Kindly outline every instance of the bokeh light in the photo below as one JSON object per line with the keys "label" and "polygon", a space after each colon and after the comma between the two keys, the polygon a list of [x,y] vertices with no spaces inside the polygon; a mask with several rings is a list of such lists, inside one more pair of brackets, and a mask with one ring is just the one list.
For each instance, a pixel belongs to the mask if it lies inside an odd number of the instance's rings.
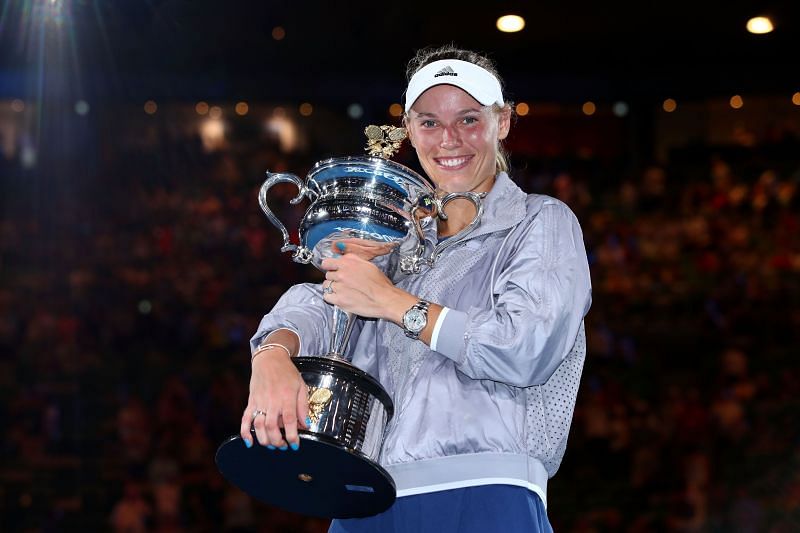
{"label": "bokeh light", "polygon": [[210,118],[204,121],[200,128],[200,134],[203,147],[206,152],[211,152],[219,149],[224,146],[225,136],[225,126],[222,120]]}
{"label": "bokeh light", "polygon": [[800,92],[795,92],[792,96],[792,103],[795,105],[800,106]]}
{"label": "bokeh light", "polygon": [[14,99],[11,103],[11,107],[12,111],[19,113],[25,110],[25,104],[23,100],[19,99]]}
{"label": "bokeh light", "polygon": [[144,105],[144,110],[146,114],[151,115],[155,114],[157,111],[158,106],[156,102],[152,100],[148,100]]}
{"label": "bokeh light", "polygon": [[399,117],[401,116],[403,112],[403,108],[400,104],[396,103],[394,103],[390,105],[389,110],[389,114],[394,117]]}
{"label": "bokeh light", "polygon": [[673,99],[669,98],[663,101],[662,107],[664,111],[670,113],[676,110],[677,106],[677,102]]}
{"label": "bokeh light", "polygon": [[525,26],[525,20],[520,16],[511,14],[499,17],[496,22],[496,28],[502,32],[511,33],[521,31]]}
{"label": "bokeh light", "polygon": [[299,113],[303,116],[310,116],[313,112],[313,105],[307,102],[303,102],[299,107]]}
{"label": "bokeh light", "polygon": [[757,16],[759,17],[754,17],[748,20],[746,26],[748,32],[755,34],[766,34],[771,32],[774,30],[774,26],[770,18],[762,16]]}
{"label": "bokeh light", "polygon": [[353,119],[358,119],[362,117],[364,113],[364,109],[361,105],[357,103],[353,103],[348,106],[347,111],[348,116]]}
{"label": "bokeh light", "polygon": [[213,106],[209,108],[208,115],[213,119],[217,119],[221,118],[222,114],[222,110],[221,107],[217,106]]}
{"label": "bokeh light", "polygon": [[90,105],[84,100],[79,100],[75,103],[74,108],[75,112],[79,115],[84,116],[88,114],[90,110]]}
{"label": "bokeh light", "polygon": [[613,104],[612,108],[612,112],[615,116],[619,117],[623,117],[627,116],[630,110],[629,106],[626,102],[622,101],[618,101]]}
{"label": "bokeh light", "polygon": [[273,28],[272,32],[272,36],[274,40],[279,41],[284,39],[286,35],[285,29],[281,26],[277,26]]}
{"label": "bokeh light", "polygon": [[243,102],[238,102],[235,106],[235,111],[238,115],[242,116],[246,115],[249,111],[249,105],[245,102],[241,101]]}
{"label": "bokeh light", "polygon": [[593,102],[589,101],[588,101],[584,103],[582,107],[582,111],[585,115],[589,116],[593,115],[596,111],[596,106]]}
{"label": "bokeh light", "polygon": [[529,114],[530,110],[530,106],[526,103],[525,102],[521,102],[516,105],[515,110],[518,116],[525,116]]}
{"label": "bokeh light", "polygon": [[196,104],[195,109],[198,115],[204,115],[208,113],[209,109],[209,105],[205,102],[201,101]]}
{"label": "bokeh light", "polygon": [[735,109],[739,109],[744,106],[743,105],[743,100],[741,96],[739,95],[735,95],[731,97],[729,102],[731,107]]}

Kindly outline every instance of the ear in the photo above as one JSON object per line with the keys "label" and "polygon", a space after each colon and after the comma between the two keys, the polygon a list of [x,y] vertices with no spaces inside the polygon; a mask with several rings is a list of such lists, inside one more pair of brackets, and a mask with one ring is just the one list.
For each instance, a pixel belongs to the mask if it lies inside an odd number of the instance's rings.
{"label": "ear", "polygon": [[402,120],[403,126],[406,130],[407,137],[412,147],[416,149],[412,132],[407,115],[404,115],[403,122]]}
{"label": "ear", "polygon": [[508,135],[510,130],[511,114],[511,109],[510,105],[506,104],[507,105],[498,111],[498,140],[504,140]]}

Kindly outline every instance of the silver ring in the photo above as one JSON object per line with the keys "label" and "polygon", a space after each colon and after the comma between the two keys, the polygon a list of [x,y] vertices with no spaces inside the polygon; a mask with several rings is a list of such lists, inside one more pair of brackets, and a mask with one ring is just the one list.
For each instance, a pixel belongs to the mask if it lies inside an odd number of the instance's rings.
{"label": "silver ring", "polygon": [[257,416],[262,415],[266,416],[267,413],[265,411],[258,409],[257,409],[252,413],[252,417],[254,420]]}
{"label": "silver ring", "polygon": [[334,292],[332,288],[334,281],[333,279],[328,286],[324,287],[323,288],[323,294],[333,294]]}

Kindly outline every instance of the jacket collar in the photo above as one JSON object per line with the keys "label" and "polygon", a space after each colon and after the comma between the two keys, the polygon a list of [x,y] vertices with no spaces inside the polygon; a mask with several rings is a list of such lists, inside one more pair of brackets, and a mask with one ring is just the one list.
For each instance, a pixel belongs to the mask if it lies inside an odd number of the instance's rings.
{"label": "jacket collar", "polygon": [[479,226],[470,234],[470,238],[511,228],[523,220],[526,212],[526,200],[527,196],[511,179],[506,172],[501,172],[496,176],[494,185],[485,198],[483,203],[484,211]]}

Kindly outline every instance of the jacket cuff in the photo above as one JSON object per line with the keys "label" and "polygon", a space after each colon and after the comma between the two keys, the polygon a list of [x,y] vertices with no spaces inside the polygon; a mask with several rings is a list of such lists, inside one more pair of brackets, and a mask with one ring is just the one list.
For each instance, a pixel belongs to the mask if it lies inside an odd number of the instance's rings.
{"label": "jacket cuff", "polygon": [[466,360],[465,340],[465,336],[468,320],[468,313],[452,309],[448,309],[442,320],[437,321],[436,328],[439,328],[438,334],[436,338],[435,347],[431,346],[432,349],[454,361],[457,364],[461,364]]}
{"label": "jacket cuff", "polygon": [[445,318],[450,309],[446,307],[442,307],[442,309],[438,317],[433,329],[430,346],[431,350],[437,351],[438,339]]}

